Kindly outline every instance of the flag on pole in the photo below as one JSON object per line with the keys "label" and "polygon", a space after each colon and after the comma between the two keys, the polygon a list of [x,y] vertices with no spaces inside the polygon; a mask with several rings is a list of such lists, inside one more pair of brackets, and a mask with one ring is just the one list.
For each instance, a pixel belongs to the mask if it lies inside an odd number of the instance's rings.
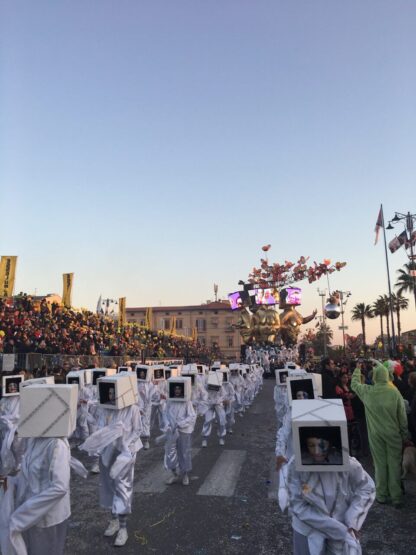
{"label": "flag on pole", "polygon": [[17,256],[2,256],[0,264],[0,297],[12,297],[14,288],[15,276],[17,260]]}
{"label": "flag on pole", "polygon": [[122,330],[126,325],[126,299],[124,296],[123,298],[119,298],[119,328]]}
{"label": "flag on pole", "polygon": [[62,304],[67,308],[71,308],[71,299],[73,282],[73,278],[74,274],[72,273],[66,273],[64,274],[63,275],[63,287]]}
{"label": "flag on pole", "polygon": [[375,229],[376,236],[374,245],[376,245],[378,241],[380,229],[384,227],[384,223],[383,210],[381,205],[380,210],[377,219]]}
{"label": "flag on pole", "polygon": [[96,313],[99,314],[103,314],[102,303],[102,296],[101,293],[97,303]]}
{"label": "flag on pole", "polygon": [[173,316],[171,321],[170,334],[174,335],[176,332],[176,318],[177,317]]}
{"label": "flag on pole", "polygon": [[405,229],[400,235],[394,238],[389,242],[388,246],[391,252],[392,253],[396,252],[400,247],[406,243],[407,239],[407,233]]}
{"label": "flag on pole", "polygon": [[146,309],[145,322],[145,327],[150,330],[152,329],[152,312],[153,312],[151,307],[150,307]]}

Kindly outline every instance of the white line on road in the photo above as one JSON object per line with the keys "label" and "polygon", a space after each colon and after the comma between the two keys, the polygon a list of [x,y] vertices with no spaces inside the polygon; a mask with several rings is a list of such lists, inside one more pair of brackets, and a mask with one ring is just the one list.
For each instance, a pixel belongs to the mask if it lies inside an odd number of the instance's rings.
{"label": "white line on road", "polygon": [[[169,487],[166,483],[166,481],[172,474],[164,468],[163,462],[159,462],[149,471],[145,473],[142,477],[138,479],[134,486],[133,493],[162,493]],[[200,449],[201,448],[192,449],[192,459],[199,453]]]}
{"label": "white line on road", "polygon": [[246,457],[246,451],[242,450],[225,450],[220,456],[214,466],[197,493],[199,495],[218,496],[231,497],[234,493],[242,466]]}

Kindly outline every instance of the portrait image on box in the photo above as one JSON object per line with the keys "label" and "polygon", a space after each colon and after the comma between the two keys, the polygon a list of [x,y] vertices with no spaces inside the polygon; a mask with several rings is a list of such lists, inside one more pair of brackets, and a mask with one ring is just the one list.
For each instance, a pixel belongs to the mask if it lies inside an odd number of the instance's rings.
{"label": "portrait image on box", "polygon": [[24,381],[24,375],[13,375],[9,376],[2,376],[2,396],[6,397],[9,396],[14,396],[19,395],[20,384]]}
{"label": "portrait image on box", "polygon": [[304,376],[302,377],[294,377],[296,378],[289,377],[287,383],[289,387],[289,392],[288,390],[290,400],[295,400],[316,399],[313,377],[311,376]]}
{"label": "portrait image on box", "polygon": [[137,380],[135,374],[131,372],[117,374],[116,376],[109,376],[99,379],[97,383],[98,389],[98,393],[99,405],[104,408],[115,409],[119,410],[135,404],[138,398],[138,393]]}
{"label": "portrait image on box", "polygon": [[169,385],[169,398],[172,399],[172,398],[184,400],[185,398],[185,384],[183,383],[172,383],[170,384]]}
{"label": "portrait image on box", "polygon": [[190,401],[192,392],[191,376],[180,376],[182,377],[170,378],[168,382],[168,397],[169,401]]}
{"label": "portrait image on box", "polygon": [[106,372],[103,370],[93,370],[92,383],[93,385],[97,385],[97,381],[98,379],[106,376]]}
{"label": "portrait image on box", "polygon": [[20,417],[18,425],[18,433],[19,437],[67,437],[71,435],[75,429],[76,423],[78,393],[78,389],[75,385],[63,384],[35,384],[28,387],[22,387],[20,393],[21,404],[20,405]]}
{"label": "portrait image on box", "polygon": [[172,376],[172,369],[168,368],[166,369],[165,370],[165,379],[167,380],[171,378]]}
{"label": "portrait image on box", "polygon": [[286,383],[289,375],[289,370],[286,369],[276,370],[276,379],[277,385],[285,386],[288,384]]}
{"label": "portrait image on box", "polygon": [[322,426],[318,427],[299,427],[299,439],[301,450],[301,460],[303,465],[334,465],[339,466],[343,465],[341,430],[339,426]]}
{"label": "portrait image on box", "polygon": [[161,380],[165,379],[164,372],[165,372],[163,368],[156,368],[154,369],[153,370],[153,379],[156,380]]}
{"label": "portrait image on box", "polygon": [[143,382],[147,381],[151,381],[150,380],[151,371],[149,367],[141,366],[137,365],[135,369],[136,373],[136,379]]}

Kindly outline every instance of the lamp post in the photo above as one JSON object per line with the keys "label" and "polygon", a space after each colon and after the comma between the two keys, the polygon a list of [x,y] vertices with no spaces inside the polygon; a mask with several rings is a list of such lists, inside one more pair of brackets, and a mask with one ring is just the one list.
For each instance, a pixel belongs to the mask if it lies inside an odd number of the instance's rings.
{"label": "lamp post", "polygon": [[322,326],[324,341],[324,357],[327,357],[327,338],[326,323],[325,306],[326,290],[321,291],[319,288],[317,290],[320,297],[321,297],[322,303]]}
{"label": "lamp post", "polygon": [[413,290],[415,305],[416,307],[416,274],[414,266],[415,266],[416,257],[414,251],[414,242],[416,242],[416,232],[415,230],[416,214],[412,214],[409,212],[406,214],[395,212],[395,215],[391,221],[389,221],[389,224],[386,229],[390,230],[394,229],[392,223],[395,224],[400,222],[404,223],[407,234],[407,240],[405,244],[405,250],[410,246],[410,255],[408,255],[410,262],[410,274],[412,278]]}
{"label": "lamp post", "polygon": [[[344,357],[346,352],[345,341],[345,329],[347,329],[344,323],[344,306],[348,303],[348,299],[351,295],[351,291],[345,291],[337,290],[340,295],[340,303],[341,315],[342,325],[341,325],[343,340],[343,349]],[[346,299],[344,303],[344,294]]]}

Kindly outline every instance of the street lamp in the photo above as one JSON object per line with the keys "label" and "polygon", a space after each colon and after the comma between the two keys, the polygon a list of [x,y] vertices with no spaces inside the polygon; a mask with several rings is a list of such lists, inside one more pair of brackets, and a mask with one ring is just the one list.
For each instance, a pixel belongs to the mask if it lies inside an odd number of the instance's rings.
{"label": "street lamp", "polygon": [[324,341],[324,357],[327,357],[327,338],[326,321],[325,306],[326,290],[321,291],[319,288],[317,290],[320,297],[321,297],[322,303],[322,326]]}
{"label": "street lamp", "polygon": [[410,248],[410,254],[407,255],[410,261],[410,274],[412,278],[414,299],[415,301],[415,307],[416,305],[416,274],[414,266],[415,266],[416,258],[414,251],[414,244],[416,241],[416,232],[415,228],[416,218],[416,214],[412,214],[409,212],[405,214],[399,212],[395,212],[395,215],[389,223],[386,229],[394,229],[392,223],[397,224],[395,223],[403,222],[407,233],[407,238],[405,245],[405,249]]}
{"label": "street lamp", "polygon": [[[344,357],[346,352],[345,343],[345,329],[348,329],[347,328],[344,324],[344,306],[348,303],[348,299],[351,295],[351,291],[345,291],[337,290],[340,295],[340,302],[341,314],[342,324],[341,326],[343,338],[343,349]],[[346,299],[344,303],[344,294]]]}

